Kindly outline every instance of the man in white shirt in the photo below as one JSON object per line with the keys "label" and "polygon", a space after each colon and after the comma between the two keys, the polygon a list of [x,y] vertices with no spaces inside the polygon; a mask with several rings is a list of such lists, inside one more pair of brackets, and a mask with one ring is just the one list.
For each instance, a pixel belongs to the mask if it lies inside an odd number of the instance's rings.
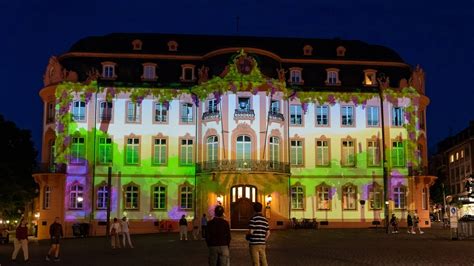
{"label": "man in white shirt", "polygon": [[126,238],[128,241],[128,245],[129,243],[130,248],[133,248],[133,245],[132,245],[130,236],[129,231],[129,224],[126,217],[123,217],[122,220],[121,224],[122,230],[121,229],[122,233],[123,246],[125,249],[126,245]]}

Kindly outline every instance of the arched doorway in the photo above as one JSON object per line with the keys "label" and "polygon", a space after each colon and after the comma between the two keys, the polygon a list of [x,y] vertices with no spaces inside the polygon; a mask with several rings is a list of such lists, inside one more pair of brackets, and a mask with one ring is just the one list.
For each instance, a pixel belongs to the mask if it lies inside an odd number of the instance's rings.
{"label": "arched doorway", "polygon": [[249,221],[254,214],[253,207],[253,202],[255,202],[257,198],[257,191],[256,187],[248,185],[239,185],[231,188],[231,227],[234,229],[247,229]]}

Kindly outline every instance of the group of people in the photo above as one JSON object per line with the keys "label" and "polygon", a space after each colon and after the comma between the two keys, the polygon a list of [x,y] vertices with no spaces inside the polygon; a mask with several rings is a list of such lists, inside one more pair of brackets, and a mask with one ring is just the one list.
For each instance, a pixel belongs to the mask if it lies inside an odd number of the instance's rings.
{"label": "group of people", "polygon": [[[221,205],[215,206],[214,214],[214,218],[208,222],[205,231],[205,238],[209,251],[209,265],[212,266],[218,265],[225,266],[230,265],[230,252],[229,247],[231,239],[230,227],[228,222],[224,218],[224,209]],[[256,202],[252,204],[256,214],[249,220],[249,230],[245,237],[249,243],[249,249],[252,260],[252,264],[257,266],[261,265],[264,266],[268,265],[266,257],[266,243],[270,235],[269,224],[267,219],[262,214],[263,207],[261,203]]]}
{"label": "group of people", "polygon": [[[29,261],[28,243],[28,234],[27,221],[22,218],[16,230],[16,236],[14,240],[14,250],[12,256],[12,261],[16,261],[17,256],[20,250],[23,250],[24,261],[27,262]],[[52,259],[55,261],[59,261],[60,240],[63,236],[62,226],[59,222],[59,217],[56,217],[54,223],[50,225],[50,230],[49,230],[51,241],[51,246],[46,256],[46,260],[49,261]]]}
{"label": "group of people", "polygon": [[131,241],[130,234],[130,228],[129,223],[126,217],[123,217],[121,221],[120,221],[116,218],[114,218],[113,222],[110,227],[110,231],[109,231],[111,238],[111,245],[113,249],[117,248],[121,248],[120,235],[122,235],[122,242],[124,249],[126,246],[126,241],[127,241],[130,248],[134,248]]}
{"label": "group of people", "polygon": [[[193,227],[192,233],[194,241],[195,240],[201,239],[199,238],[205,239],[206,235],[206,228],[208,221],[208,220],[205,213],[202,217],[200,221],[197,217],[194,218],[192,223]],[[185,217],[185,215],[182,215],[180,220],[179,221],[179,239],[182,240],[187,240],[188,228],[188,223]],[[201,237],[199,237],[199,232],[201,232]]]}
{"label": "group of people", "polygon": [[[408,213],[407,218],[407,232],[410,234],[416,234],[416,230],[420,233],[418,234],[424,234],[419,225],[420,221],[417,211],[416,209],[412,217],[412,214]],[[392,214],[392,216],[390,220],[390,224],[392,227],[392,233],[397,233],[399,232],[398,225],[398,219],[395,214]]]}

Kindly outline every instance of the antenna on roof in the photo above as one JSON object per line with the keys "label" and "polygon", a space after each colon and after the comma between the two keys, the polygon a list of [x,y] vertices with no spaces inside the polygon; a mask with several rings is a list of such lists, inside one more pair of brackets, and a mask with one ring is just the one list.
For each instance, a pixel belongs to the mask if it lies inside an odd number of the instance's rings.
{"label": "antenna on roof", "polygon": [[239,34],[239,29],[240,17],[238,16],[236,16],[236,33]]}

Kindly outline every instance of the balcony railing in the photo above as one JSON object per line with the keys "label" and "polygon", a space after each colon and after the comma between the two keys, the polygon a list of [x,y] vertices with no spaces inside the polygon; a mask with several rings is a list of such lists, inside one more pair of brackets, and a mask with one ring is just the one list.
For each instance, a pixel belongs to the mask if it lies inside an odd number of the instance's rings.
{"label": "balcony railing", "polygon": [[202,116],[202,120],[206,120],[217,119],[219,118],[219,111],[207,111],[209,112],[204,112]]}
{"label": "balcony railing", "polygon": [[282,113],[270,111],[268,114],[270,119],[281,121],[284,121],[284,115]]}
{"label": "balcony railing", "polygon": [[34,168],[33,173],[65,173],[66,171],[66,165],[64,164],[58,164],[44,163],[40,163]]}
{"label": "balcony railing", "polygon": [[252,109],[235,109],[234,118],[241,119],[253,119],[255,116],[254,110]]}
{"label": "balcony railing", "polygon": [[290,173],[290,167],[288,163],[280,162],[276,161],[250,160],[221,160],[217,161],[208,161],[196,164],[196,173],[215,172],[237,171],[264,172],[271,172],[286,173]]}

